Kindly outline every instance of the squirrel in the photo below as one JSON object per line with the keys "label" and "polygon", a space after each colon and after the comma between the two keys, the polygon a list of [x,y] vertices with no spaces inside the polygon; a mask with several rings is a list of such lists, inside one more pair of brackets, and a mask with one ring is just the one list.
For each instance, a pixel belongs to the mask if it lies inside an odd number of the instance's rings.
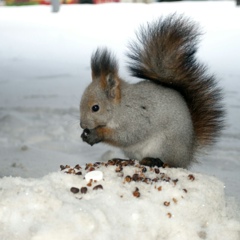
{"label": "squirrel", "polygon": [[118,72],[118,63],[114,54],[106,48],[98,48],[92,55],[91,59],[92,81],[83,93],[80,104],[80,126],[84,129],[81,136],[84,141],[91,145],[101,142],[120,148],[127,157],[131,159],[139,160],[141,165],[160,166],[164,163],[172,167],[188,168],[196,159],[196,155],[203,147],[210,146],[214,143],[224,126],[224,109],[222,103],[222,89],[218,86],[214,75],[207,74],[206,66],[198,62],[195,55],[197,50],[198,38],[201,34],[197,23],[181,15],[172,14],[164,18],[162,17],[141,27],[137,34],[137,40],[130,42],[128,55],[129,61],[129,69],[132,76],[143,79],[136,83],[129,83],[120,78]]}

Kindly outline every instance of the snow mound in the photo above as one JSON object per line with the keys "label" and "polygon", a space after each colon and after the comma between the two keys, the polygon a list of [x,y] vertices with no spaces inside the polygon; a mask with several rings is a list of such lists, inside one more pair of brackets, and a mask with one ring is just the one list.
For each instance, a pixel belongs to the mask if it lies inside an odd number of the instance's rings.
{"label": "snow mound", "polygon": [[[83,166],[61,166],[61,171],[52,173],[40,179],[30,179],[6,177],[0,179],[0,239],[22,240],[67,239],[110,239],[169,239],[173,240],[178,239],[218,239],[239,240],[240,223],[229,214],[229,206],[227,206],[222,182],[213,177],[195,173],[182,169],[169,168],[145,167],[131,160],[114,159],[104,163],[90,163]],[[94,171],[97,171],[98,180],[91,179],[87,181],[85,176],[92,172],[90,175],[94,176]]]}

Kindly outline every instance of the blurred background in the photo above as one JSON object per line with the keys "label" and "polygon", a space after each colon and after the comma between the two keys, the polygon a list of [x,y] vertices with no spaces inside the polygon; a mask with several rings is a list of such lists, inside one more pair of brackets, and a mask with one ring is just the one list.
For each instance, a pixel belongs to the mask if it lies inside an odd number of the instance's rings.
{"label": "blurred background", "polygon": [[[143,3],[162,2],[174,2],[177,0],[60,0],[59,2],[62,4],[85,4],[83,3],[94,4],[104,3],[115,2],[120,2],[139,3]],[[5,5],[10,6],[17,5],[15,6],[28,5],[36,5],[40,4],[47,5],[51,4],[51,0],[0,0],[0,5]],[[236,1],[236,5],[240,5],[240,0],[228,0],[231,1]],[[222,0],[217,0],[220,1],[224,1]],[[54,1],[56,0],[52,0],[52,2]],[[194,0],[192,1],[196,1],[198,0]],[[182,1],[180,0],[179,0],[177,1]]]}

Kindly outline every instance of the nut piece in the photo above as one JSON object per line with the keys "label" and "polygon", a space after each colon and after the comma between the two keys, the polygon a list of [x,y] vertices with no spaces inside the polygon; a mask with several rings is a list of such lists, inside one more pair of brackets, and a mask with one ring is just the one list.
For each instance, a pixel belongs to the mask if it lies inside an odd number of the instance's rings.
{"label": "nut piece", "polygon": [[97,185],[92,189],[95,190],[103,189],[103,186],[99,184],[100,185]]}
{"label": "nut piece", "polygon": [[94,171],[95,171],[95,169],[92,165],[88,170],[89,172]]}
{"label": "nut piece", "polygon": [[175,179],[171,181],[174,183],[175,186],[177,184],[178,180],[179,179]]}
{"label": "nut piece", "polygon": [[94,165],[91,163],[86,163],[85,170],[87,170]]}
{"label": "nut piece", "polygon": [[93,180],[91,178],[90,180],[87,184],[88,187],[91,187],[92,185]]}
{"label": "nut piece", "polygon": [[152,179],[152,182],[158,182],[159,178],[157,177],[156,177]]}
{"label": "nut piece", "polygon": [[143,180],[142,181],[147,184],[149,184],[151,182],[151,178],[143,178]]}
{"label": "nut piece", "polygon": [[101,164],[101,162],[96,162],[92,165],[95,167],[99,167]]}
{"label": "nut piece", "polygon": [[83,187],[82,186],[81,191],[82,194],[86,194],[88,189],[86,188],[88,187]]}
{"label": "nut piece", "polygon": [[127,182],[131,182],[132,180],[132,179],[128,174],[125,178],[126,183]]}
{"label": "nut piece", "polygon": [[65,165],[64,167],[64,165],[60,165],[61,172],[62,171],[66,169],[71,167],[69,165]]}
{"label": "nut piece", "polygon": [[169,206],[170,204],[170,202],[165,201],[164,204],[164,206]]}
{"label": "nut piece", "polygon": [[137,187],[133,193],[133,196],[139,198],[140,197],[140,193],[138,188]]}
{"label": "nut piece", "polygon": [[194,175],[190,174],[189,173],[188,178],[189,180],[194,181],[195,179]]}
{"label": "nut piece", "polygon": [[75,194],[79,192],[79,188],[73,187],[70,189],[71,192]]}
{"label": "nut piece", "polygon": [[69,170],[65,173],[70,174],[75,174],[75,170],[71,168],[69,168]]}
{"label": "nut piece", "polygon": [[78,163],[74,168],[78,170],[82,169],[81,168],[81,167]]}
{"label": "nut piece", "polygon": [[132,179],[134,181],[138,181],[139,179],[139,174],[133,174]]}
{"label": "nut piece", "polygon": [[123,168],[122,166],[117,166],[117,169],[116,167],[115,172],[120,172],[124,169]]}
{"label": "nut piece", "polygon": [[65,168],[65,166],[61,165],[60,166],[61,171],[63,171]]}
{"label": "nut piece", "polygon": [[171,166],[166,163],[164,163],[162,167],[165,168],[171,168],[169,167]]}

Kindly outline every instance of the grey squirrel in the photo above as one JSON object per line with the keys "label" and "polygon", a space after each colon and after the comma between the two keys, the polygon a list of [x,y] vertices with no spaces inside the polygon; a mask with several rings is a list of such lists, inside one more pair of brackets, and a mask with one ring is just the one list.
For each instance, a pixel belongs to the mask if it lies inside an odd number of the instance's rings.
{"label": "grey squirrel", "polygon": [[129,59],[129,68],[132,75],[144,80],[137,83],[131,84],[120,78],[118,72],[118,63],[114,55],[106,48],[98,48],[93,54],[91,59],[92,81],[83,94],[80,105],[80,125],[84,130],[81,136],[84,141],[91,145],[102,142],[118,147],[123,150],[126,156],[132,159],[139,160],[141,164],[160,166],[164,162],[173,167],[180,167],[187,168],[195,159],[195,155],[201,147],[212,145],[223,127],[224,111],[222,104],[222,90],[218,87],[214,76],[206,73],[206,67],[198,62],[195,55],[197,48],[198,38],[200,33],[196,24],[187,18],[174,14],[165,18],[161,18],[145,26],[142,26],[137,34],[137,40],[130,44]]}

